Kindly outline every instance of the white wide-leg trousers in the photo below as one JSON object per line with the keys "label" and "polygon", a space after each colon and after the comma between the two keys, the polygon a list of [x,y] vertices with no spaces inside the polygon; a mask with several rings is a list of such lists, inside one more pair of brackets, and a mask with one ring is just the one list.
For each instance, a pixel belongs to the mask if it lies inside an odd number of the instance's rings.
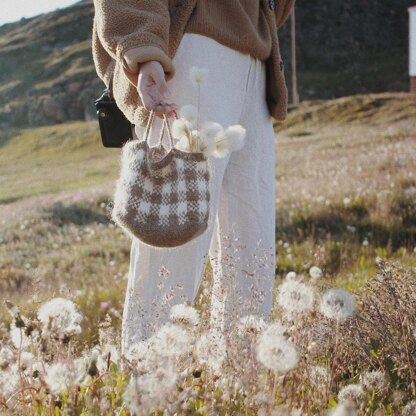
{"label": "white wide-leg trousers", "polygon": [[[209,68],[206,83],[200,86],[200,121],[209,120],[220,122],[224,127],[240,123],[247,131],[244,148],[223,158],[210,157],[211,169],[211,200],[209,225],[205,233],[182,246],[164,249],[149,246],[136,239],[132,240],[129,271],[122,326],[122,354],[126,353],[131,345],[147,338],[169,319],[169,310],[172,305],[187,301],[193,304],[209,257],[213,271],[213,287],[211,307],[211,325],[226,330],[236,318],[248,314],[261,314],[266,320],[270,317],[275,273],[275,140],[271,117],[268,112],[265,91],[266,82],[265,63],[257,59],[229,48],[208,37],[197,34],[185,33],[173,59],[177,70],[175,76],[168,84],[172,92],[171,101],[178,105],[191,104],[198,106],[198,89],[190,80],[190,67],[195,66]],[[156,145],[162,121],[156,117],[149,136],[151,145]],[[135,131],[139,136],[143,131],[139,129]]]}

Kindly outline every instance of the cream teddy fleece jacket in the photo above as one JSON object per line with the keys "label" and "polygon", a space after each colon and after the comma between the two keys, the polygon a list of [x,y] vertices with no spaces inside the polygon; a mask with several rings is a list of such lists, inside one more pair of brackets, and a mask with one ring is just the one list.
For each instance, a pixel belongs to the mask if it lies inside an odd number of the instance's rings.
{"label": "cream teddy fleece jacket", "polygon": [[[167,81],[174,77],[175,69],[172,60],[183,34],[187,32],[199,33],[214,38],[221,43],[266,61],[266,100],[271,116],[283,122],[287,115],[287,88],[284,76],[284,67],[281,57],[277,29],[282,26],[289,16],[295,0],[259,0],[259,7],[253,7],[253,0],[94,0],[95,12],[93,28],[93,56],[97,73],[107,86],[113,73],[113,93],[118,105],[132,123],[145,126],[150,113],[144,108],[136,89],[137,77],[141,63],[153,60],[159,61],[163,66]],[[235,32],[238,27],[241,31],[241,37]],[[237,28],[230,31],[230,27]]]}

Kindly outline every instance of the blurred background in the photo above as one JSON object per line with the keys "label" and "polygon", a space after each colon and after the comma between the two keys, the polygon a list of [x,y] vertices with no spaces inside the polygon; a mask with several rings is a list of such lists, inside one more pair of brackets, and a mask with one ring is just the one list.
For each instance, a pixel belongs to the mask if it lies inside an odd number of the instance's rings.
{"label": "blurred background", "polygon": [[[321,267],[330,283],[353,291],[375,273],[375,256],[395,260],[407,267],[416,266],[416,139],[416,94],[411,92],[410,51],[416,48],[416,20],[411,44],[409,7],[416,6],[415,0],[349,0],[323,0],[319,1],[297,0],[294,14],[278,32],[290,96],[289,116],[283,123],[276,122],[276,229],[278,264],[277,278],[292,270],[303,273],[313,265]],[[93,103],[104,87],[94,71],[91,51],[92,1],[45,0],[29,3],[25,0],[15,0],[12,5],[1,0],[0,57],[0,291],[30,313],[31,307],[52,294],[74,298],[93,324],[110,312],[118,326],[123,303],[130,246],[129,241],[109,220],[114,182],[118,176],[119,151],[102,147]],[[97,336],[95,326],[86,323],[91,339]]]}

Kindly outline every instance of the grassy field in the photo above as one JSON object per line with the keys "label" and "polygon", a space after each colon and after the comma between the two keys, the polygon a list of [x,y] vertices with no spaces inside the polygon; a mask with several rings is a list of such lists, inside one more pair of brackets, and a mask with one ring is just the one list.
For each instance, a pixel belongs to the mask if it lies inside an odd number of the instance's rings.
{"label": "grassy field", "polygon": [[[318,266],[323,272],[322,285],[337,287],[358,293],[377,273],[376,257],[395,262],[411,272],[416,266],[416,152],[416,100],[410,95],[399,92],[339,98],[335,100],[304,102],[297,108],[292,108],[285,123],[276,123],[276,230],[277,254],[276,285],[280,284],[290,270],[306,277],[311,266]],[[84,314],[82,343],[75,339],[73,347],[93,346],[99,342],[99,324],[110,317],[113,330],[119,333],[126,285],[130,245],[129,240],[109,219],[113,186],[118,175],[119,151],[102,148],[95,122],[78,122],[48,127],[0,132],[0,260],[0,289],[4,298],[16,304],[24,316],[34,317],[38,306],[54,295],[73,300]],[[0,314],[4,335],[11,321],[7,309],[2,307]],[[206,273],[208,281],[211,267],[208,263]]]}

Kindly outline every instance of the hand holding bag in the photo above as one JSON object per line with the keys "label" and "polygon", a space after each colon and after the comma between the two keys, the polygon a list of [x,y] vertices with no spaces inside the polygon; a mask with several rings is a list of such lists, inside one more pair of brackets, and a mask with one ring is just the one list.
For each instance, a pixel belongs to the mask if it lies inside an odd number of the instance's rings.
{"label": "hand holding bag", "polygon": [[[148,141],[149,132],[156,114],[152,110],[142,140],[136,139],[129,141],[122,147],[120,176],[116,184],[112,214],[112,218],[131,238],[136,237],[144,243],[157,247],[173,247],[182,245],[202,234],[207,228],[209,219],[210,191],[209,187],[210,169],[207,156],[200,152],[186,152],[174,147],[174,142],[168,118],[164,113],[158,146],[150,147]],[[166,129],[171,147],[168,151],[161,143]]]}

